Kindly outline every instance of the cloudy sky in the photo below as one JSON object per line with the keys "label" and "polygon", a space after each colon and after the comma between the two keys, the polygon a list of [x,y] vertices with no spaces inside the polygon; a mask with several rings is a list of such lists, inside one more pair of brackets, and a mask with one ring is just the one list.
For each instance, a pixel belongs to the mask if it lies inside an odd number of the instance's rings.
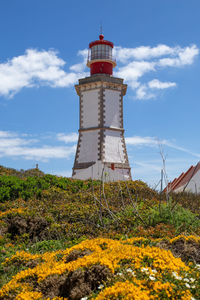
{"label": "cloudy sky", "polygon": [[133,179],[141,179],[154,186],[159,182],[162,165],[160,149],[166,159],[167,178],[172,179],[200,160],[199,118],[200,106],[200,0],[103,0],[99,1],[89,0],[81,1],[51,0],[1,0],[0,5],[0,35],[1,39],[0,54],[0,165],[21,169],[33,168],[38,163],[40,169],[46,172],[70,177],[75,154],[79,121],[79,102],[74,87],[79,79],[89,75],[86,65],[88,43],[98,38],[101,22],[105,38],[115,43],[114,54],[117,60],[114,76],[123,78],[128,85],[127,94],[124,98],[124,124],[127,147]]}

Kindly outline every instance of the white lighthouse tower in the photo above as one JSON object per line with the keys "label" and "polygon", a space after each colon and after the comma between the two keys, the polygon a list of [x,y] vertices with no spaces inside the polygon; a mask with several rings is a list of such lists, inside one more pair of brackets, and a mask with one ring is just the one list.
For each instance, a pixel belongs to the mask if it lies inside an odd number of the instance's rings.
{"label": "white lighthouse tower", "polygon": [[125,144],[123,122],[123,97],[126,93],[127,85],[123,83],[123,79],[112,77],[113,69],[116,65],[116,63],[112,56],[113,43],[109,41],[104,40],[104,36],[100,33],[99,40],[90,43],[87,66],[90,68],[90,76],[79,80],[79,84],[75,86],[80,102],[80,123],[78,144],[73,169],[73,178],[82,179],[102,179],[102,175],[106,181],[131,180],[130,168]]}

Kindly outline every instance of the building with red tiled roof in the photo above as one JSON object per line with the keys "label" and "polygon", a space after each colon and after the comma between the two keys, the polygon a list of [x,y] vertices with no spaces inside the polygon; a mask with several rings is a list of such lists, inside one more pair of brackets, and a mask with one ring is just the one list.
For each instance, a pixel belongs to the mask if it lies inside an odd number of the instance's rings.
{"label": "building with red tiled roof", "polygon": [[181,192],[186,191],[184,192],[189,192],[197,194],[200,194],[200,162],[198,162],[196,166],[192,166],[186,171],[188,172],[183,173],[177,178],[175,178],[171,183],[170,181],[164,191],[173,192]]}

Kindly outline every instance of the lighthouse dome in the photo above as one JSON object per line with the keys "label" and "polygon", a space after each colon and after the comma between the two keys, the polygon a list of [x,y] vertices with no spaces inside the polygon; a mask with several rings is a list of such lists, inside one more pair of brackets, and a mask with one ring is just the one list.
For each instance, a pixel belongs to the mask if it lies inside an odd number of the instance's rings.
{"label": "lighthouse dome", "polygon": [[112,75],[113,71],[113,67],[117,66],[116,65],[116,62],[112,55],[112,50],[114,46],[112,42],[105,40],[104,41],[104,36],[105,35],[101,34],[99,36],[99,40],[94,41],[89,44],[89,49],[87,66],[90,67],[90,71],[91,75],[103,73],[105,74]]}

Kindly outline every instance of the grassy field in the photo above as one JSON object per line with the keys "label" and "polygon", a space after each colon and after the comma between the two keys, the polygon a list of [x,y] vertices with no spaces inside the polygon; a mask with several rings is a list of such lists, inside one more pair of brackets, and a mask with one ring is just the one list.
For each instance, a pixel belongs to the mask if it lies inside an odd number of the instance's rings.
{"label": "grassy field", "polygon": [[161,194],[151,189],[144,183],[140,181],[105,183],[98,181],[82,181],[45,174],[37,169],[17,171],[0,166],[0,289],[0,299],[97,299],[200,299],[200,280],[199,276],[200,264],[200,196],[185,193],[170,195],[167,202],[165,194]]}

